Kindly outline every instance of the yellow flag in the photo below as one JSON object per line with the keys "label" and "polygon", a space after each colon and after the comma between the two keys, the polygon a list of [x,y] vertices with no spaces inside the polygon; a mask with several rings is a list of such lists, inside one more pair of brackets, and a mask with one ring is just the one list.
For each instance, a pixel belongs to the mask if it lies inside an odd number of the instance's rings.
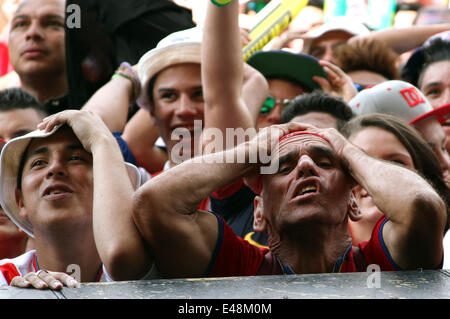
{"label": "yellow flag", "polygon": [[249,31],[249,35],[252,40],[243,49],[243,53],[244,61],[247,61],[250,56],[257,51],[262,49],[269,41],[281,33],[307,4],[309,0],[272,0],[260,11],[255,16],[255,22]]}

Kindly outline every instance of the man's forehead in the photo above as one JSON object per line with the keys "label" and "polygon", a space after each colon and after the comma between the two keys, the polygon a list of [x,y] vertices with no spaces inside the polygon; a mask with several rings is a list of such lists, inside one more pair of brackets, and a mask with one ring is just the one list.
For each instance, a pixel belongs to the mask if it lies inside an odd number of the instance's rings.
{"label": "man's forehead", "polygon": [[64,17],[65,0],[22,0],[19,4],[14,15],[15,16],[25,14],[36,13],[35,10],[37,8],[41,9],[40,12],[44,12],[47,14],[52,14],[59,15]]}
{"label": "man's forehead", "polygon": [[310,151],[315,149],[319,147],[325,149],[332,151],[331,145],[327,142],[324,138],[317,135],[309,134],[299,134],[282,139],[278,145],[276,154],[279,156],[283,156],[283,155],[296,150],[298,151],[301,150]]}
{"label": "man's forehead", "polygon": [[156,81],[160,80],[161,79],[165,79],[172,78],[174,73],[175,74],[183,73],[187,72],[192,73],[197,73],[201,74],[201,65],[197,63],[178,63],[180,64],[176,64],[168,66],[163,69],[157,74],[155,76]]}

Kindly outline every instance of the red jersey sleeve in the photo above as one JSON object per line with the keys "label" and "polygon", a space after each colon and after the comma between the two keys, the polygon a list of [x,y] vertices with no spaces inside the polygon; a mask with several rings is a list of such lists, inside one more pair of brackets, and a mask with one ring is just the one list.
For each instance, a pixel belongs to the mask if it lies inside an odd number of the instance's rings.
{"label": "red jersey sleeve", "polygon": [[367,265],[374,264],[378,265],[382,271],[387,271],[402,270],[398,265],[397,266],[390,255],[388,250],[383,240],[382,231],[385,224],[388,220],[384,215],[383,217],[379,219],[374,228],[372,234],[370,241],[360,243],[360,248],[365,258]]}
{"label": "red jersey sleeve", "polygon": [[235,235],[233,231],[220,216],[216,216],[219,222],[219,235],[215,251],[212,258],[207,276],[212,277],[245,276],[252,276],[256,275],[268,250],[264,248],[259,248],[250,244],[245,240]]}

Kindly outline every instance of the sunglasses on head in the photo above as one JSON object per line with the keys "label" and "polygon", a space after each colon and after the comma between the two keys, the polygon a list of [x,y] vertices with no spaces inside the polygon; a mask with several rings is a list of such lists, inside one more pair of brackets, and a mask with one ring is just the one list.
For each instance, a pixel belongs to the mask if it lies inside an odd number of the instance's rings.
{"label": "sunglasses on head", "polygon": [[265,101],[261,109],[260,113],[263,114],[267,114],[271,112],[274,107],[278,104],[280,104],[283,110],[287,107],[292,100],[290,99],[276,99],[271,96],[268,96]]}

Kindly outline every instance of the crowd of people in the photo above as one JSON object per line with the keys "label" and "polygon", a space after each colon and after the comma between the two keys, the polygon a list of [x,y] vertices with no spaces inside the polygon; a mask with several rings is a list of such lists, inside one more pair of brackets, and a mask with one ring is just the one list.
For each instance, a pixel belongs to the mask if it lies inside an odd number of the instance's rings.
{"label": "crowd of people", "polygon": [[[122,25],[118,24],[105,42],[122,49],[106,63],[95,50],[79,60],[80,53],[68,52],[77,30],[66,30],[66,5],[77,1],[53,0],[21,0],[11,20],[8,46],[11,63],[20,80],[20,86],[0,90],[0,136],[2,143],[0,171],[0,285],[55,289],[78,286],[80,282],[347,272],[363,272],[373,263],[383,271],[450,268],[449,206],[450,202],[450,19],[407,27],[376,30],[344,17],[310,26],[309,30],[298,32],[291,26],[244,62],[242,48],[253,40],[242,26],[243,0],[201,0],[206,12],[202,23],[184,20],[168,29],[156,46],[145,41],[145,32],[137,43],[122,41],[130,25],[152,27],[147,20],[151,8],[139,8],[146,13],[139,16],[128,14]],[[168,0],[154,1],[160,20],[186,16],[186,9]],[[97,71],[108,62],[115,66],[103,83],[96,74],[108,74],[108,69]],[[101,12],[105,28],[114,15],[111,7]],[[85,99],[76,98],[78,89],[85,88],[80,97],[95,88]],[[102,37],[98,30],[92,30],[97,40]],[[444,18],[449,8],[439,8]],[[132,48],[147,49],[143,55]],[[86,86],[78,74],[85,74]]]}

